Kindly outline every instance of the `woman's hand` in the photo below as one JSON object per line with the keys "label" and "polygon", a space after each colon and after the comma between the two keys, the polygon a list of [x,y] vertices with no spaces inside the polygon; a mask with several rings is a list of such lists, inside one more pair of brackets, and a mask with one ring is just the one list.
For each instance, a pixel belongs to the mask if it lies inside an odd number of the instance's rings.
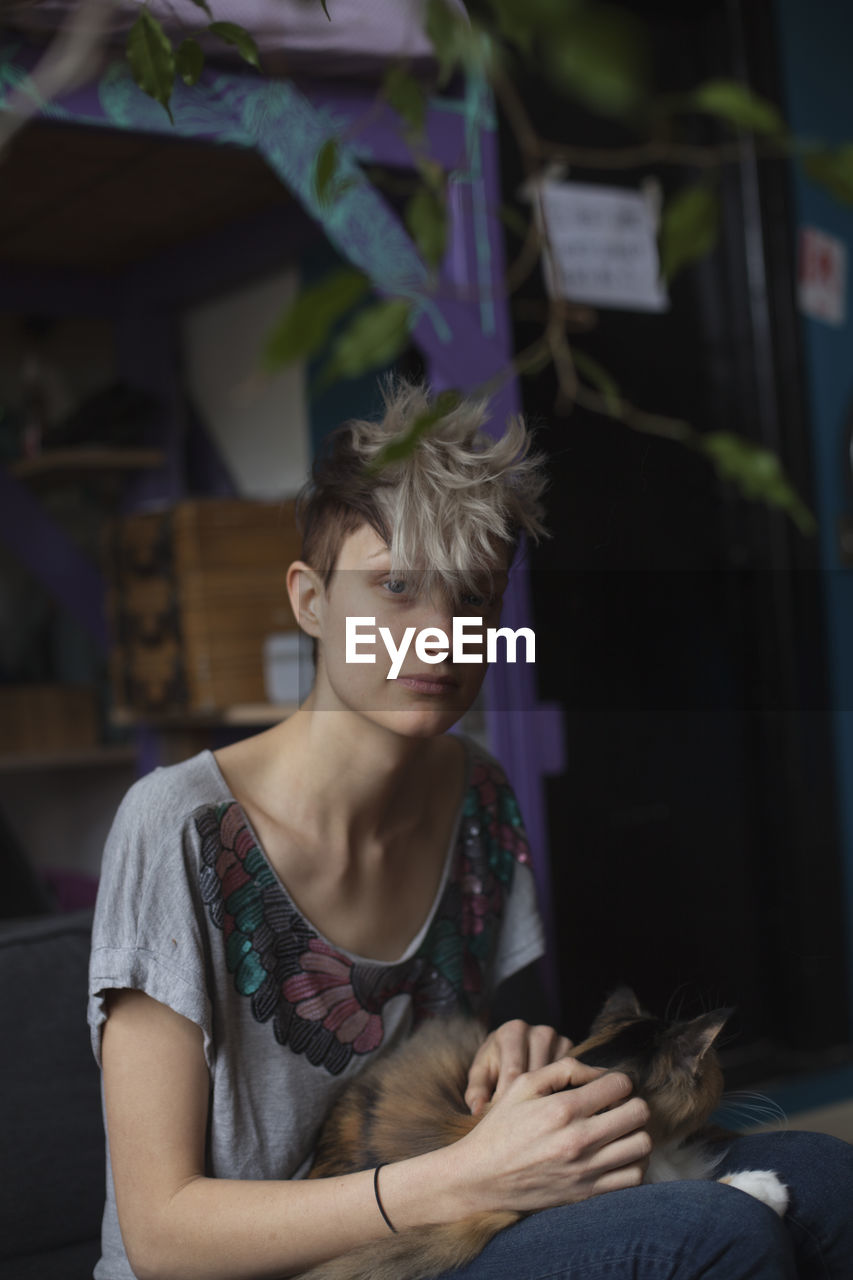
{"label": "woman's hand", "polygon": [[471,1064],[465,1096],[465,1101],[472,1115],[478,1115],[488,1102],[501,1098],[514,1080],[526,1072],[533,1071],[567,1056],[572,1047],[572,1041],[558,1034],[553,1028],[542,1025],[532,1026],[521,1020],[514,1020],[505,1023],[487,1036]]}
{"label": "woman's hand", "polygon": [[631,1079],[619,1072],[606,1072],[568,1057],[517,1077],[474,1129],[449,1150],[465,1155],[463,1181],[469,1192],[465,1212],[500,1209],[532,1211],[582,1200],[610,1191],[641,1184],[653,1143],[644,1128],[650,1115],[646,1102],[631,1095]]}

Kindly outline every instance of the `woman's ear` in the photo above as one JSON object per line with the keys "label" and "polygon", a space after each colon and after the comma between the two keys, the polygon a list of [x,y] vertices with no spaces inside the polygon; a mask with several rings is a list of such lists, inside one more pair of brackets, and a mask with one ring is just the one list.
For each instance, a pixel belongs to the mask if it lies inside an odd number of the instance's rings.
{"label": "woman's ear", "polygon": [[302,561],[295,561],[287,569],[286,584],[291,606],[295,619],[302,630],[316,639],[320,636],[322,619],[321,612],[325,592],[321,579],[314,569]]}

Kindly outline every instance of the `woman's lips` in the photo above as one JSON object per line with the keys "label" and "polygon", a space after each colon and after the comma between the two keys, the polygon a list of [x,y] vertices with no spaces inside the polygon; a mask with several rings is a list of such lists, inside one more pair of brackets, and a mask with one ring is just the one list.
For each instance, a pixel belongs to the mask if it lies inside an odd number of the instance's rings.
{"label": "woman's lips", "polygon": [[417,676],[397,676],[397,682],[414,691],[434,695],[448,694],[458,690],[460,684],[454,679],[445,677]]}

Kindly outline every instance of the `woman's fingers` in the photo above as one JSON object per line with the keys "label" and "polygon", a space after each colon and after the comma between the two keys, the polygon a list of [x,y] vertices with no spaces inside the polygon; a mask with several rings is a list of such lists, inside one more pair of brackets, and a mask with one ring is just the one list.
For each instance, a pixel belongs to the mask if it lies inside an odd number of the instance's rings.
{"label": "woman's fingers", "polygon": [[[551,1103],[559,1109],[560,1124],[571,1136],[571,1144],[577,1158],[586,1159],[597,1152],[610,1152],[595,1164],[596,1168],[611,1167],[637,1160],[647,1159],[651,1151],[651,1140],[645,1131],[650,1115],[647,1103],[639,1097],[631,1096],[632,1084],[628,1076],[619,1072],[607,1072],[567,1058],[527,1077],[535,1089],[534,1096],[545,1096],[562,1078],[569,1081],[562,1091],[551,1093]],[[619,1145],[620,1140],[628,1140],[628,1147]]]}
{"label": "woman's fingers", "polygon": [[598,1175],[630,1165],[638,1165],[642,1170],[652,1151],[652,1141],[646,1130],[639,1130],[593,1148],[586,1162],[586,1166],[590,1173]]}
{"label": "woman's fingers", "polygon": [[486,1038],[472,1062],[464,1099],[472,1114],[478,1114],[487,1103],[503,1096],[519,1076],[538,1069],[568,1055],[572,1047],[572,1041],[558,1034],[553,1027],[542,1025],[532,1026],[521,1020],[513,1020],[503,1024]]}
{"label": "woman's fingers", "polygon": [[530,1069],[530,1046],[529,1035],[531,1028],[522,1020],[515,1020],[503,1024],[495,1033],[495,1041],[498,1057],[498,1069],[494,1092],[495,1100],[504,1094],[515,1080]]}
{"label": "woman's fingers", "polygon": [[644,1127],[649,1120],[649,1108],[643,1099],[631,1096],[632,1082],[626,1074],[593,1067],[572,1058],[565,1058],[523,1076],[517,1083],[514,1094],[521,1099],[547,1099],[556,1112],[555,1128],[572,1127],[577,1138],[587,1145],[598,1147]]}
{"label": "woman's fingers", "polygon": [[[531,1096],[544,1096],[569,1090],[578,1090],[566,1095],[566,1101],[587,1109],[582,1113],[591,1115],[605,1107],[614,1105],[629,1094],[632,1088],[630,1078],[623,1073],[607,1071],[603,1068],[591,1066],[571,1057],[565,1057],[529,1073],[524,1080],[525,1091]],[[594,1084],[596,1088],[587,1094],[585,1087]]]}
{"label": "woman's fingers", "polygon": [[645,1129],[649,1119],[648,1104],[632,1094],[632,1082],[626,1074],[591,1066],[568,1056],[520,1075],[479,1125],[463,1140],[474,1153],[474,1183],[481,1178],[486,1207],[544,1208],[554,1204],[582,1200],[607,1190],[636,1185],[642,1180],[652,1141]]}
{"label": "woman's fingers", "polygon": [[492,1096],[497,1078],[497,1063],[491,1059],[490,1054],[481,1049],[475,1057],[469,1070],[468,1084],[464,1096],[464,1100],[472,1115],[477,1115]]}
{"label": "woman's fingers", "polygon": [[[639,1097],[623,1097],[615,1104],[607,1103],[604,1109],[595,1106],[601,1091],[590,1086],[586,1086],[581,1097],[573,1096],[565,1100],[563,1108],[564,1123],[583,1121],[586,1127],[584,1131],[593,1135],[592,1141],[598,1146],[647,1126],[650,1114],[647,1103]],[[573,1092],[581,1095],[581,1089]]]}
{"label": "woman's fingers", "polygon": [[544,1025],[527,1027],[527,1070],[532,1071],[569,1055],[572,1045],[570,1040],[558,1034],[554,1028]]}
{"label": "woman's fingers", "polygon": [[642,1164],[631,1164],[607,1172],[594,1179],[589,1186],[587,1198],[610,1192],[639,1186],[643,1182],[644,1170]]}

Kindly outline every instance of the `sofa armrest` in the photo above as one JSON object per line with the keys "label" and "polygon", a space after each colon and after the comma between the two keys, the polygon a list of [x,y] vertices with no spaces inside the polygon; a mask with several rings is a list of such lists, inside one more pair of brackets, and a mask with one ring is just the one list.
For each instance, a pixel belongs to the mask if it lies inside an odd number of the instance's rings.
{"label": "sofa armrest", "polygon": [[92,1055],[86,1020],[87,977],[92,911],[0,922],[0,1002],[4,1031],[0,1053],[0,1198],[4,1211],[4,1229],[0,1236],[0,1274],[10,1259],[27,1258],[27,1265],[67,1249],[74,1251],[99,1238],[105,1186],[105,1147],[98,1071]]}

